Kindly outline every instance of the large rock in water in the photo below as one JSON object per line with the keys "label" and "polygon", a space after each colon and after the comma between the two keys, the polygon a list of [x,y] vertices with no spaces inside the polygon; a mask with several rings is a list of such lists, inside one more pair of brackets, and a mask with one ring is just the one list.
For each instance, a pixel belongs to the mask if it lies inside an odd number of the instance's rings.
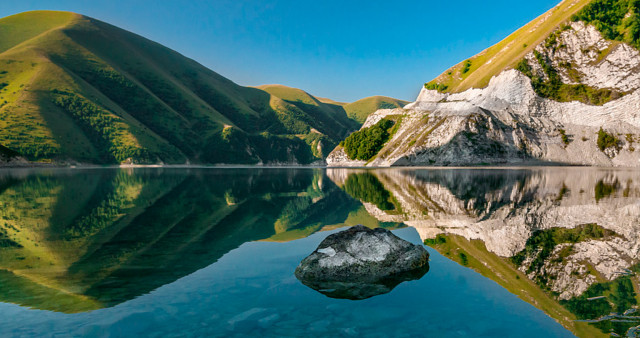
{"label": "large rock in water", "polygon": [[332,298],[363,299],[389,292],[396,286],[402,282],[421,278],[429,269],[428,263],[429,255],[423,246],[413,244],[399,238],[389,231],[381,228],[373,230],[359,225],[344,231],[328,236],[311,255],[305,258],[295,270],[296,277],[306,285]]}

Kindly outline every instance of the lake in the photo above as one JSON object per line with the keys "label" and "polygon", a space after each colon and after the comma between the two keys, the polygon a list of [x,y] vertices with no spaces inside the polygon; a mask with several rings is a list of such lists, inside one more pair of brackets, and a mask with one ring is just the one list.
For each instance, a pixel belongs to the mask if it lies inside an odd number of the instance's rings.
{"label": "lake", "polygon": [[[270,169],[224,168],[179,169],[161,168],[119,169],[4,169],[0,171],[0,336],[81,336],[100,337],[243,336],[470,337],[586,337],[634,334],[640,325],[638,309],[640,260],[640,172],[622,169],[544,168],[420,169]],[[358,224],[386,228],[407,241],[424,245],[430,255],[429,271],[421,277],[394,285],[378,294],[359,300],[332,298],[301,283],[294,275],[295,267],[329,235]]]}

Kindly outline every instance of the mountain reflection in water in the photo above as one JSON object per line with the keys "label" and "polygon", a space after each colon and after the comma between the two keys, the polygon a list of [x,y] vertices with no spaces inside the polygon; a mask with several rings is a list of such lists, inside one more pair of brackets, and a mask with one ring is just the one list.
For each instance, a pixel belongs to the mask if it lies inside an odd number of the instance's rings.
{"label": "mountain reflection in water", "polygon": [[[0,301],[37,309],[67,313],[79,313],[120,305],[212,265],[244,243],[259,241],[286,242],[304,238],[315,233],[358,224],[395,229],[407,226],[414,227],[425,243],[449,259],[488,278],[538,308],[578,336],[604,335],[613,332],[624,336],[640,324],[637,309],[640,240],[640,173],[632,171],[579,168],[535,168],[527,169],[420,170],[412,169],[358,170],[346,169],[180,169],[88,170],[0,170]],[[434,265],[424,279],[429,279],[438,266]]]}
{"label": "mountain reflection in water", "polygon": [[639,298],[640,246],[640,174],[636,171],[581,168],[539,168],[514,170],[388,170],[362,171],[330,169],[327,174],[337,184],[361,200],[369,213],[381,221],[401,222],[416,229],[425,243],[451,259],[490,278],[521,298],[539,308],[579,335],[584,322],[588,322],[605,333],[611,332],[622,335],[635,332],[640,324],[640,313],[636,313]]}
{"label": "mountain reflection in water", "polygon": [[124,171],[102,170],[85,172],[53,170],[43,173],[7,172],[0,177],[0,268],[0,300],[40,309],[64,312],[78,312],[113,306],[154,290],[215,262],[226,253],[244,243],[258,240],[287,241],[305,237],[321,229],[361,223],[374,227],[398,228],[400,224],[379,222],[367,216],[358,202],[348,197],[319,171],[303,170],[281,170],[275,171],[247,170],[240,180],[233,171],[135,170]]}

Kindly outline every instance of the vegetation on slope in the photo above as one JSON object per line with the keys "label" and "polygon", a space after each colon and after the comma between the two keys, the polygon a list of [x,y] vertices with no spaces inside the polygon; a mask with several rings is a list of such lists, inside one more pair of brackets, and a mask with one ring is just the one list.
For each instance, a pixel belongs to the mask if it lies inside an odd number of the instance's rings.
{"label": "vegetation on slope", "polygon": [[636,0],[594,0],[572,17],[572,21],[582,21],[594,25],[603,35],[607,39],[625,42],[635,47],[640,49],[640,1]]}
{"label": "vegetation on slope", "polygon": [[387,119],[383,119],[374,125],[360,130],[351,134],[344,140],[342,144],[349,159],[354,160],[359,160],[368,161],[378,154],[392,134],[390,130],[394,125],[394,121]]}
{"label": "vegetation on slope", "polygon": [[387,109],[402,108],[410,102],[383,96],[372,96],[350,103],[344,103],[316,97],[302,90],[281,85],[264,85],[256,88],[261,89],[290,103],[305,111],[314,110],[324,112],[324,115],[333,115],[340,124],[355,129],[359,128],[366,120],[369,115],[380,109]]}
{"label": "vegetation on slope", "polygon": [[461,236],[440,234],[434,239],[425,239],[425,244],[435,249],[446,257],[489,278],[520,298],[543,311],[579,337],[604,337],[608,336],[587,323],[576,321],[576,316],[566,308],[561,305],[554,297],[543,290],[535,283],[528,278],[526,274],[519,270],[509,259],[500,257],[488,251],[484,243],[479,240],[468,240]]}
{"label": "vegetation on slope", "polygon": [[581,84],[564,84],[556,69],[552,66],[547,57],[538,51],[534,51],[536,61],[542,68],[546,77],[540,76],[533,73],[532,68],[524,57],[515,68],[531,79],[533,89],[539,96],[561,102],[579,101],[585,103],[595,105],[602,105],[612,100],[620,97],[621,93],[608,89],[599,89]]}
{"label": "vegetation on slope", "polygon": [[592,0],[578,0],[576,1],[564,1],[552,9],[521,28],[500,42],[471,58],[462,62],[446,71],[435,79],[425,84],[426,88],[449,92],[461,92],[471,88],[482,88],[487,86],[491,78],[506,69],[515,67],[517,63],[550,35],[563,23],[567,21]]}
{"label": "vegetation on slope", "polygon": [[616,136],[605,131],[601,128],[598,132],[597,146],[600,150],[604,152],[607,148],[614,148],[620,150],[621,146],[621,142]]}

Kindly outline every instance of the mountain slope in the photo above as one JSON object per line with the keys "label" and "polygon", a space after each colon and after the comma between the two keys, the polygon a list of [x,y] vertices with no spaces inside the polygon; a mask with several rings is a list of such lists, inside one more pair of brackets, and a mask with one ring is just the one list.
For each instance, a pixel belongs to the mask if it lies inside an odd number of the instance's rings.
{"label": "mountain slope", "polygon": [[562,23],[567,21],[577,12],[590,2],[590,0],[564,0],[552,9],[521,28],[497,44],[449,69],[426,85],[430,89],[440,88],[448,92],[461,92],[471,88],[482,88],[487,86],[491,78],[506,69],[514,67],[520,58],[533,51],[535,47],[541,43]]}
{"label": "mountain slope", "polygon": [[382,96],[372,96],[347,104],[343,106],[348,116],[362,124],[364,123],[369,115],[379,109],[388,109],[401,108],[410,103],[409,102],[388,97]]}
{"label": "mountain slope", "polygon": [[[290,103],[306,111],[316,111],[321,113],[316,116],[321,119],[324,115],[333,116],[340,123],[344,125],[353,126],[355,120],[357,128],[361,126],[370,114],[380,109],[386,109],[401,108],[410,102],[383,96],[372,96],[350,103],[337,102],[329,99],[315,97],[299,89],[280,85],[263,85],[256,88],[261,89]],[[345,113],[347,118],[345,120]]]}
{"label": "mountain slope", "polygon": [[[329,166],[457,165],[536,163],[607,166],[640,166],[640,154],[634,147],[640,140],[640,49],[640,2],[629,0],[594,0],[586,2],[565,0],[544,16],[514,33],[511,41],[537,41],[531,48],[522,46],[522,53],[513,53],[514,43],[499,44],[473,58],[464,78],[452,73],[457,82],[430,83],[423,88],[417,100],[401,109],[377,111],[369,117],[362,128],[371,128],[383,119],[396,121],[389,139],[366,162],[348,158],[361,143],[345,142],[346,149],[338,146],[327,159]],[[474,60],[485,58],[489,50],[493,57],[474,70]]]}
{"label": "mountain slope", "polygon": [[258,88],[242,87],[178,53],[142,37],[97,20],[69,12],[35,11],[0,19],[0,143],[32,161],[64,163],[69,162],[98,163],[310,163],[323,159],[331,149],[350,132],[358,128],[359,124],[349,119],[341,107],[322,103],[312,98],[313,104],[291,102]]}

